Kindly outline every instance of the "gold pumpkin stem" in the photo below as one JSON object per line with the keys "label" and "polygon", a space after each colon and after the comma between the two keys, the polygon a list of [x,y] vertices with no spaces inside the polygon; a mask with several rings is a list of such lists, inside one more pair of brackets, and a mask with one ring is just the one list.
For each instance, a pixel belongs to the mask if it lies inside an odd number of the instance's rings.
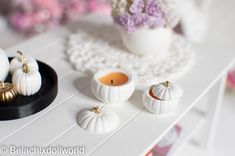
{"label": "gold pumpkin stem", "polygon": [[25,73],[29,73],[30,72],[30,68],[29,68],[28,64],[24,63],[22,66],[24,74]]}
{"label": "gold pumpkin stem", "polygon": [[20,56],[19,60],[21,61],[19,62],[23,62],[21,63],[25,62],[25,58],[22,52],[18,50],[17,52]]}
{"label": "gold pumpkin stem", "polygon": [[5,83],[2,81],[0,81],[0,83],[3,89],[4,87],[5,89]]}
{"label": "gold pumpkin stem", "polygon": [[100,114],[101,112],[101,108],[99,107],[94,107],[94,109],[93,107],[91,111],[97,114]]}
{"label": "gold pumpkin stem", "polygon": [[166,87],[170,87],[171,83],[168,81],[167,80],[164,84]]}

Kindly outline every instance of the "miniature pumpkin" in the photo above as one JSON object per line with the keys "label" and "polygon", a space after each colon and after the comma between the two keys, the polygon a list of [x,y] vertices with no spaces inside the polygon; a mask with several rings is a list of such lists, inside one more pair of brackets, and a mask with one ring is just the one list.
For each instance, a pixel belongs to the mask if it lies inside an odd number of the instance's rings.
{"label": "miniature pumpkin", "polygon": [[[135,88],[135,84],[133,78],[128,74],[121,70],[117,69],[105,69],[107,70],[102,70],[96,73],[93,78],[91,84],[91,89],[96,98],[100,100],[106,104],[117,105],[119,105],[126,101],[131,97],[134,92]],[[118,73],[125,76],[122,78],[126,80],[120,80],[120,82],[117,86],[115,83],[111,78],[110,80],[110,84],[106,84],[109,82],[105,82],[107,76],[111,74],[109,73]],[[113,82],[113,86],[112,84]]]}
{"label": "miniature pumpkin", "polygon": [[5,83],[1,81],[0,82],[0,102],[7,103],[13,100],[18,94],[18,93],[14,85],[10,83]]}
{"label": "miniature pumpkin", "polygon": [[146,90],[143,96],[143,101],[144,105],[147,110],[160,116],[164,115],[168,115],[173,113],[176,111],[179,101],[180,97],[183,95],[183,91],[181,87],[168,81],[166,81],[166,82],[151,86],[151,87]]}
{"label": "miniature pumpkin", "polygon": [[106,106],[102,106],[104,107],[95,107],[91,109],[85,109],[81,111],[78,115],[78,122],[81,127],[86,130],[93,133],[106,133],[114,130],[119,124],[119,118],[111,109]]}
{"label": "miniature pumpkin", "polygon": [[10,67],[8,58],[5,53],[1,48],[0,50],[0,81],[4,81],[6,78],[9,72],[9,69]]}
{"label": "miniature pumpkin", "polygon": [[166,100],[167,102],[167,100],[176,99],[182,96],[183,92],[181,88],[182,87],[180,87],[176,84],[170,83],[169,81],[165,81],[167,82],[161,83],[152,87],[152,92],[154,96],[162,100]]}
{"label": "miniature pumpkin", "polygon": [[30,68],[28,64],[24,63],[21,68],[18,69],[14,72],[12,80],[13,84],[15,85],[17,89],[20,94],[25,96],[29,96],[33,95],[38,92],[41,87],[41,85],[42,81],[41,76],[38,70],[32,69]]}
{"label": "miniature pumpkin", "polygon": [[38,68],[38,64],[37,62],[34,58],[30,57],[25,57],[22,52],[18,51],[16,52],[20,55],[19,56],[13,59],[10,64],[10,71],[12,75],[13,73],[16,69],[21,68],[24,63],[27,63],[30,68],[32,68],[36,70],[38,70],[39,66]]}

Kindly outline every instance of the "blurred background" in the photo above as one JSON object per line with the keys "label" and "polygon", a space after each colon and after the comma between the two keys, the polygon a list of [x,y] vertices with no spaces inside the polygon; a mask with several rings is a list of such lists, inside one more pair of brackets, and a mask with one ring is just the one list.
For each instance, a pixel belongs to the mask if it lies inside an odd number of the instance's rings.
{"label": "blurred background", "polygon": [[79,20],[83,16],[95,12],[102,15],[110,15],[110,4],[105,0],[0,0],[0,31],[3,36],[4,34],[4,40],[2,37],[0,40],[0,45],[2,48],[6,48],[18,42],[38,34],[49,30],[60,25],[63,25],[67,23]]}
{"label": "blurred background", "polygon": [[[111,6],[109,0],[0,0],[0,48],[5,49],[18,43],[45,32],[53,28],[73,22],[78,21],[83,17],[92,14],[99,14],[105,16],[110,16]],[[235,23],[235,9],[234,11],[235,1],[231,0],[226,0],[222,1],[218,0],[175,0],[178,13],[181,19],[179,24],[175,29],[176,32],[184,34],[187,39],[194,44],[199,45],[206,45],[206,47],[210,49],[211,44],[207,39],[207,37],[213,27],[218,27],[218,28],[233,32],[231,28]],[[235,135],[235,126],[233,122],[235,118],[235,68],[228,73],[226,94],[223,103],[222,112],[219,120],[219,124],[214,145],[215,148],[213,156],[230,155],[235,155],[234,143]],[[223,36],[223,38],[230,38],[235,33],[230,33],[231,36]]]}

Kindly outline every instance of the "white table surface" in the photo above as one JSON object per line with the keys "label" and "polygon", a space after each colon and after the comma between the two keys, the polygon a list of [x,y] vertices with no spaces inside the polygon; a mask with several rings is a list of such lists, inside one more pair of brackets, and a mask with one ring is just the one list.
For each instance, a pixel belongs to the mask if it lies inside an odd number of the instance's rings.
{"label": "white table surface", "polygon": [[[141,92],[137,91],[129,102],[120,107],[115,107],[114,110],[119,116],[121,120],[119,127],[115,131],[105,134],[90,134],[79,127],[76,120],[77,113],[83,108],[90,107],[100,104],[91,93],[89,85],[91,79],[84,74],[74,71],[66,59],[66,56],[64,52],[66,47],[65,43],[67,35],[76,28],[82,28],[76,26],[59,28],[7,49],[7,54],[12,57],[18,49],[23,51],[27,54],[47,63],[55,69],[59,78],[59,89],[58,96],[52,104],[41,112],[25,118],[11,121],[0,121],[0,145],[23,145],[27,146],[38,145],[54,145],[71,146],[84,145],[86,149],[86,155],[111,156],[139,155],[143,154],[153,147],[177,122],[181,120],[184,116],[196,103],[227,71],[232,64],[235,55],[234,40],[233,41],[235,23],[227,24],[223,24],[230,21],[223,6],[217,5],[216,9],[225,11],[221,13],[215,12],[211,22],[216,24],[210,31],[207,44],[202,47],[197,47],[196,60],[196,65],[183,77],[178,82],[184,89],[185,93],[180,103],[180,107],[175,115],[164,118],[158,118],[144,109],[141,98]],[[86,20],[98,19],[96,23],[106,21],[100,17],[92,16]],[[223,19],[223,22],[215,22],[219,19]],[[226,35],[227,37],[221,37]]]}

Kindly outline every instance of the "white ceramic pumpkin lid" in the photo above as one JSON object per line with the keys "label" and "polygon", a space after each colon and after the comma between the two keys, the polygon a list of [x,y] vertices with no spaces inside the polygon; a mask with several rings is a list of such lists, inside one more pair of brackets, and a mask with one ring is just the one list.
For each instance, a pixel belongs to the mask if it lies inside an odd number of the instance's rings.
{"label": "white ceramic pumpkin lid", "polygon": [[183,90],[179,85],[172,83],[168,81],[162,83],[152,86],[152,87],[151,91],[153,95],[157,98],[161,100],[166,100],[164,101],[172,100],[180,98],[183,94]]}
{"label": "white ceramic pumpkin lid", "polygon": [[112,131],[117,128],[117,127],[119,124],[119,118],[116,114],[112,109],[106,106],[102,106],[100,107],[96,107],[89,109],[85,109],[81,111],[78,115],[78,123],[80,126],[81,127],[86,130],[93,133],[106,133]]}

